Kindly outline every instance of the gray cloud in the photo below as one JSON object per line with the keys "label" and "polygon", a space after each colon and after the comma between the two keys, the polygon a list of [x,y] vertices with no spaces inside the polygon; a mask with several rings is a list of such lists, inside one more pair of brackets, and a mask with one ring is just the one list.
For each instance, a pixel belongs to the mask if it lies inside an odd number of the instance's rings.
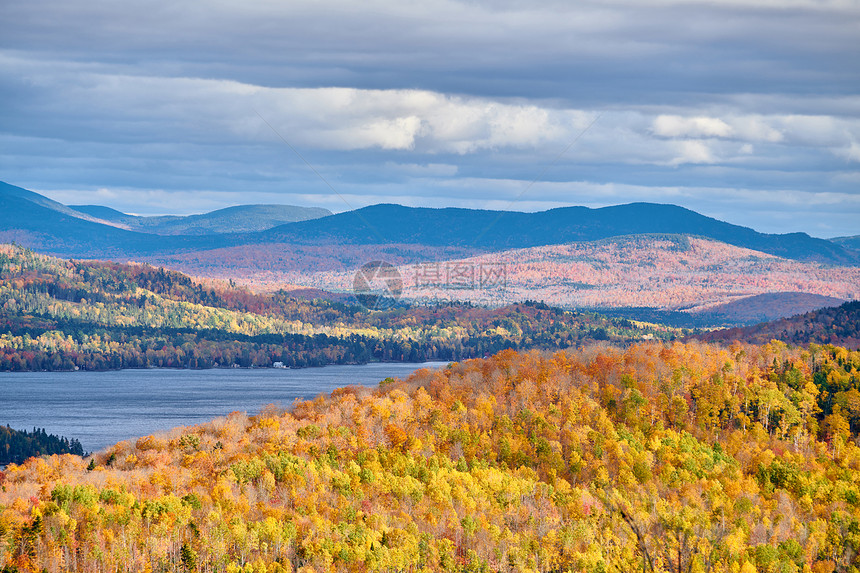
{"label": "gray cloud", "polygon": [[[348,208],[279,138],[296,147],[353,207],[384,200],[413,204],[500,207],[542,173],[542,177],[513,208],[533,209],[564,204],[605,204],[637,200],[672,202],[764,230],[805,231],[823,236],[860,233],[856,221],[860,155],[860,44],[856,40],[860,6],[854,1],[777,0],[561,2],[288,2],[202,2],[154,0],[133,4],[106,1],[9,0],[0,23],[0,179],[42,191],[66,202],[101,202],[133,212],[195,212],[242,202],[294,202]],[[598,114],[598,123],[562,154]]]}

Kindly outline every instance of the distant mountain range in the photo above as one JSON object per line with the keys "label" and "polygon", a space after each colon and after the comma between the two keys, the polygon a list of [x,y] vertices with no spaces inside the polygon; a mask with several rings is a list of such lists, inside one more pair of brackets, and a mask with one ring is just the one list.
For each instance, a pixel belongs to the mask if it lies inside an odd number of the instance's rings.
{"label": "distant mountain range", "polygon": [[[400,299],[418,304],[433,304],[438,300],[455,300],[493,306],[530,299],[566,309],[600,310],[611,313],[620,309],[638,309],[626,317],[681,326],[724,326],[754,323],[839,304],[860,297],[860,267],[834,266],[790,260],[700,237],[639,234],[591,241],[517,249],[422,263],[407,261],[397,267],[403,283]],[[324,272],[318,268],[289,268],[293,260],[305,261],[294,251],[291,257],[284,251],[280,270],[250,248],[236,248],[203,253],[175,257],[171,266],[196,275],[229,277],[232,272],[260,288],[276,288],[281,284],[298,284],[336,292],[348,292],[354,283],[355,269],[347,265]],[[377,256],[365,249],[365,260],[396,260]],[[337,247],[337,252],[351,251],[351,245]],[[307,247],[304,251],[310,259],[316,254]]]}
{"label": "distant mountain range", "polygon": [[267,242],[330,242],[352,244],[396,243],[441,246],[477,247],[490,251],[598,240],[616,236],[644,234],[678,234],[702,236],[734,245],[791,259],[853,265],[860,264],[860,254],[826,240],[814,238],[804,233],[766,234],[704,216],[688,209],[672,205],[645,203],[633,203],[601,208],[567,207],[534,213],[447,208],[440,209],[407,207],[389,204],[376,205],[315,220],[277,227],[263,233]]}
{"label": "distant mountain range", "polygon": [[12,242],[48,253],[61,253],[76,257],[108,257],[121,256],[143,245],[153,248],[170,248],[169,241],[162,237],[124,230],[108,224],[92,216],[75,210],[40,195],[15,186],[0,182],[0,242]]}
{"label": "distant mountain range", "polygon": [[204,235],[263,231],[283,224],[314,219],[332,215],[331,211],[321,208],[313,208],[285,205],[269,205],[259,204],[228,207],[203,214],[184,216],[139,216],[126,214],[108,207],[93,205],[69,206],[75,211],[125,229],[161,235]]}
{"label": "distant mountain range", "polygon": [[[362,245],[403,244],[463,248],[486,252],[602,239],[616,236],[661,233],[696,235],[791,259],[839,265],[860,265],[860,251],[803,233],[767,234],[714,219],[678,206],[647,203],[635,203],[604,208],[568,207],[533,213],[449,208],[435,209],[383,204],[332,215],[324,210],[282,206],[247,206],[224,209],[203,215],[184,217],[137,217],[99,206],[70,207],[16,186],[0,182],[0,241],[11,241],[53,254],[75,257],[134,257],[276,243],[300,245]],[[278,224],[283,218],[303,218],[307,220]]]}
{"label": "distant mountain range", "polygon": [[860,251],[860,235],[856,235],[854,236],[839,237],[830,239],[832,243],[833,242],[841,246],[855,250]]}
{"label": "distant mountain range", "polygon": [[302,221],[332,214],[327,209],[282,205],[251,205],[231,207],[200,215],[148,217],[129,215],[107,207],[90,205],[80,206],[67,206],[36,193],[0,181],[0,242],[13,242],[45,252],[75,257],[120,257],[152,253],[211,248],[213,236],[219,244],[237,244],[229,238],[236,233],[250,233],[282,224],[286,221]]}

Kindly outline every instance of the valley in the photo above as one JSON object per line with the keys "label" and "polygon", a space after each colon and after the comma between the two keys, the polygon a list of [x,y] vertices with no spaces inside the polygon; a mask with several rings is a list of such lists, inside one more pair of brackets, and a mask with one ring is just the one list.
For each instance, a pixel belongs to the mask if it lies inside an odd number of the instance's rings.
{"label": "valley", "polygon": [[[49,421],[81,439],[7,431],[18,455],[0,474],[0,564],[5,572],[128,569],[138,571],[269,573],[325,571],[483,571],[676,570],[720,572],[832,570],[856,559],[852,530],[858,522],[858,460],[860,364],[860,258],[847,242],[746,231],[673,206],[634,204],[601,210],[565,209],[533,214],[379,206],[277,224],[296,210],[257,205],[181,218],[139,218],[93,206],[69,208],[32,193],[0,188],[3,224],[0,260],[0,383],[16,388],[23,371],[43,382],[13,392],[30,420],[56,399]],[[82,442],[102,449],[86,458],[66,453],[25,459],[23,444],[33,453],[80,451]],[[362,377],[361,367],[404,373],[382,379]],[[340,375],[293,369],[336,364]],[[262,403],[302,397],[287,408]],[[387,261],[384,279],[368,261]]]}
{"label": "valley", "polygon": [[[715,238],[726,228],[693,215],[698,233],[658,225],[665,206],[626,205],[649,223],[600,224],[600,214],[574,209],[586,231],[567,220],[523,232],[535,217],[553,220],[559,213],[520,214],[468,212],[449,212],[385,206],[258,229],[246,227],[266,223],[261,206],[183,219],[143,220],[90,207],[78,213],[18,192],[18,213],[39,212],[48,219],[4,231],[26,244],[0,244],[0,383],[15,388],[23,371],[43,382],[13,392],[30,420],[54,399],[49,421],[82,440],[32,433],[54,449],[43,449],[25,432],[8,432],[17,452],[77,452],[13,460],[0,474],[0,562],[5,572],[126,569],[142,571],[253,573],[344,571],[675,571],[832,571],[858,554],[850,533],[858,522],[858,450],[860,378],[860,266],[848,246],[796,236],[761,236],[748,229],[745,241]],[[379,270],[368,261],[387,261],[387,273],[364,284],[388,297],[382,306],[370,305],[356,278]],[[373,240],[380,213],[394,213],[391,242]],[[521,233],[493,238],[493,220],[502,217]],[[490,224],[475,242],[466,240],[469,219]],[[403,373],[381,379],[363,377],[361,367]],[[80,444],[102,449],[83,459]],[[335,369],[293,370],[336,363]]]}

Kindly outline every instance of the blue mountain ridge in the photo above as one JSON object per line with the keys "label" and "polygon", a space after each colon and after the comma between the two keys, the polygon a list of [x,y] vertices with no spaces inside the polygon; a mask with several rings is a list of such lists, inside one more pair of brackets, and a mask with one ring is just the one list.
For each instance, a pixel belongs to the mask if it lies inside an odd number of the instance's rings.
{"label": "blue mountain ridge", "polygon": [[621,235],[650,234],[676,234],[702,236],[738,246],[792,259],[839,265],[860,265],[860,252],[803,233],[767,234],[718,220],[675,205],[647,203],[634,203],[600,208],[566,207],[533,213],[455,208],[427,208],[380,204],[314,219],[284,224],[262,231],[224,233],[213,235],[163,235],[122,229],[98,221],[97,214],[110,216],[110,210],[89,209],[87,215],[25,189],[0,182],[0,241],[12,241],[51,254],[84,258],[152,255],[271,243],[310,245],[417,244],[431,246],[473,247],[487,252],[582,241],[593,241]]}

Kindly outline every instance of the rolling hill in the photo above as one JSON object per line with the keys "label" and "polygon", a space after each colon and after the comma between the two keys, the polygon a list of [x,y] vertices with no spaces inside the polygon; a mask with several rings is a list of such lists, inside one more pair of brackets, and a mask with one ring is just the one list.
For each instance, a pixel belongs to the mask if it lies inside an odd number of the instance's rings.
{"label": "rolling hill", "polygon": [[696,325],[735,325],[788,316],[819,306],[860,297],[860,251],[802,234],[768,235],[713,219],[677,206],[640,203],[595,209],[571,207],[533,213],[454,209],[413,208],[386,204],[285,224],[261,231],[230,232],[235,229],[267,226],[286,216],[318,216],[325,212],[282,206],[248,205],[190,217],[138,217],[100,206],[69,207],[18,187],[0,183],[0,241],[13,242],[47,253],[69,258],[131,259],[177,269],[197,276],[236,280],[262,290],[279,290],[289,285],[349,293],[356,268],[371,260],[383,260],[399,267],[404,278],[413,275],[418,264],[504,264],[509,279],[502,297],[467,289],[425,289],[407,285],[404,298],[421,301],[430,298],[496,305],[535,299],[569,308],[607,309],[638,308],[648,312],[684,313]]}
{"label": "rolling hill", "polygon": [[[643,311],[677,312],[689,318],[678,324],[699,326],[749,324],[761,316],[779,317],[860,297],[860,269],[789,260],[709,239],[672,235],[633,235],[583,242],[516,249],[461,258],[413,263],[399,263],[398,269],[403,281],[402,299],[418,302],[455,300],[496,306],[519,300],[538,300],[565,308],[603,310],[635,307]],[[280,283],[302,284],[329,291],[350,292],[356,270],[345,266],[326,271],[270,266],[255,273],[246,257],[243,265],[243,279],[258,287],[271,288]],[[201,261],[201,253],[175,256],[173,265],[193,274],[217,272],[218,264],[242,258],[218,250],[217,255]],[[490,284],[488,273],[502,273]]]}
{"label": "rolling hill", "polygon": [[410,307],[402,304],[374,312],[358,305],[356,299],[320,300],[321,292],[310,290],[256,294],[227,283],[200,283],[180,273],[146,265],[58,259],[15,246],[0,244],[0,371],[103,369],[158,367],[209,368],[221,366],[269,367],[277,362],[292,367],[376,361],[460,360],[510,348],[566,348],[591,340],[629,342],[643,337],[673,339],[682,332],[653,325],[638,325],[626,320],[560,310],[530,302],[489,309],[460,304]]}
{"label": "rolling hill", "polygon": [[0,566],[5,571],[131,571],[263,573],[312,572],[685,572],[689,573],[850,572],[860,566],[857,545],[860,420],[856,368],[860,354],[834,347],[809,350],[775,345],[646,344],[623,348],[592,345],[552,353],[504,351],[486,359],[457,362],[439,370],[421,369],[406,380],[386,379],[374,388],[348,386],[282,410],[273,405],[251,415],[238,411],[212,421],[117,443],[86,459],[69,455],[34,458],[0,472]]}
{"label": "rolling hill", "polygon": [[707,318],[711,324],[727,324],[738,323],[753,324],[813,311],[822,308],[838,306],[846,301],[836,297],[799,292],[774,292],[754,295],[713,306],[702,310],[698,313],[701,318]]}
{"label": "rolling hill", "polygon": [[860,350],[860,301],[850,301],[836,307],[829,307],[790,317],[746,327],[719,330],[695,336],[695,338],[711,342],[727,342],[738,341],[762,344],[774,339],[797,345],[815,344],[832,344]]}
{"label": "rolling hill", "polygon": [[0,182],[0,241],[17,243],[52,255],[80,258],[121,258],[140,257],[155,253],[172,253],[206,249],[221,245],[232,245],[244,242],[241,238],[259,227],[278,223],[287,218],[297,218],[324,215],[327,210],[275,205],[252,205],[229,208],[202,215],[183,217],[138,217],[100,206],[80,206],[72,208],[22,188]]}

